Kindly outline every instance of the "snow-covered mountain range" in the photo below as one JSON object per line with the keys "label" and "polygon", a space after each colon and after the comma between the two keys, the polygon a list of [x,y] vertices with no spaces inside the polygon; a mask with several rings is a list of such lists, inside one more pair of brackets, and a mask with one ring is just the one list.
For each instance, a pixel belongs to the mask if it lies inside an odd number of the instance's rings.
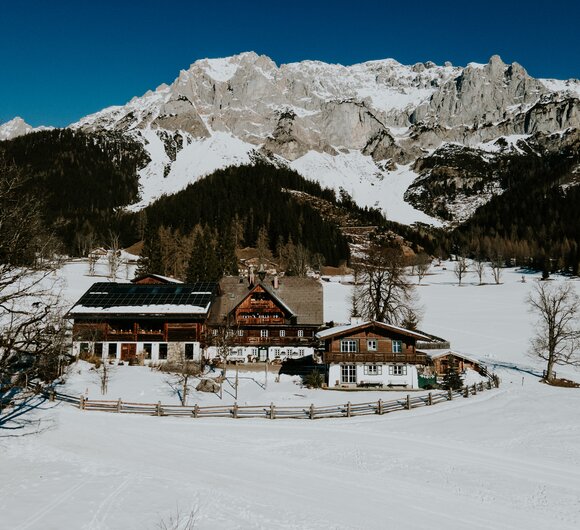
{"label": "snow-covered mountain range", "polygon": [[0,141],[8,140],[33,132],[52,129],[52,127],[41,126],[35,128],[25,122],[22,118],[17,116],[11,120],[0,125]]}
{"label": "snow-covered mountain range", "polygon": [[[249,52],[222,59],[203,59],[183,70],[171,85],[163,85],[121,106],[107,108],[69,126],[92,131],[116,131],[141,141],[151,160],[140,172],[141,202],[136,207],[148,203],[161,194],[177,192],[192,181],[220,167],[249,162],[258,158],[289,165],[305,176],[337,190],[343,188],[361,205],[381,207],[390,219],[406,223],[418,221],[440,224],[439,220],[403,200],[408,189],[415,181],[415,189],[406,195],[408,200],[420,194],[417,185],[429,179],[429,164],[423,161],[450,143],[489,156],[490,151],[510,152],[522,142],[541,140],[548,150],[552,142],[544,138],[577,135],[580,124],[580,80],[559,81],[532,78],[519,63],[505,64],[495,55],[485,64],[470,63],[465,68],[428,62],[407,66],[390,59],[345,66],[308,61],[277,66],[270,58]],[[500,190],[492,182],[475,201],[460,201],[461,218]]]}

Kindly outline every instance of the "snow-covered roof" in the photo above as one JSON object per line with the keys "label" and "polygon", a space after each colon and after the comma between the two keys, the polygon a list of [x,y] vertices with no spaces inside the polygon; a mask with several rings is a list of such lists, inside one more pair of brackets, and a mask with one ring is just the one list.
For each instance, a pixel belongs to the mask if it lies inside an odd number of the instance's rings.
{"label": "snow-covered roof", "polygon": [[77,305],[71,310],[70,314],[92,314],[96,313],[105,314],[206,314],[209,310],[211,304],[209,302],[205,307],[185,304],[180,305],[176,304],[153,304],[147,305],[125,306],[95,307],[89,307],[81,305]]}
{"label": "snow-covered roof", "polygon": [[217,283],[207,282],[191,284],[175,283],[134,284],[130,283],[99,282],[92,285],[73,307],[69,312],[71,316],[91,314],[95,315],[106,314],[180,314],[203,315],[208,313],[217,290]]}
{"label": "snow-covered roof", "polygon": [[170,283],[181,284],[185,283],[180,280],[170,277],[151,273],[138,276],[131,280],[132,283],[136,283],[145,278],[152,278],[160,280],[163,283]]}
{"label": "snow-covered roof", "polygon": [[459,358],[475,363],[481,363],[481,361],[469,355],[446,348],[447,349],[417,349],[417,353],[422,353],[431,359],[437,359],[448,355],[452,355]]}
{"label": "snow-covered roof", "polygon": [[316,334],[316,337],[320,339],[324,339],[332,336],[339,335],[374,325],[392,331],[413,337],[417,339],[431,340],[431,337],[402,327],[388,324],[376,321],[366,321],[366,322],[351,324],[342,326],[338,326],[321,331]]}

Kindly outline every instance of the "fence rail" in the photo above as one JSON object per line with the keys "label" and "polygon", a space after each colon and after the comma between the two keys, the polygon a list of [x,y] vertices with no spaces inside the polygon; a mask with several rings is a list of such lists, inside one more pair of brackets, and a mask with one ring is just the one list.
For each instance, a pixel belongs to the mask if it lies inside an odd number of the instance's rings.
{"label": "fence rail", "polygon": [[82,395],[78,397],[58,392],[50,387],[36,390],[52,401],[57,400],[72,404],[81,410],[157,416],[182,416],[194,418],[212,417],[283,419],[281,418],[312,419],[362,416],[376,414],[381,415],[392,412],[433,405],[459,398],[466,398],[484,391],[499,387],[499,379],[491,376],[487,381],[454,390],[430,392],[423,395],[413,395],[409,394],[405,397],[386,401],[380,399],[374,402],[350,403],[317,407],[313,404],[302,406],[277,406],[273,403],[266,405],[239,405],[235,403],[231,405],[203,406],[183,406],[174,404],[125,402],[121,400],[89,400]]}

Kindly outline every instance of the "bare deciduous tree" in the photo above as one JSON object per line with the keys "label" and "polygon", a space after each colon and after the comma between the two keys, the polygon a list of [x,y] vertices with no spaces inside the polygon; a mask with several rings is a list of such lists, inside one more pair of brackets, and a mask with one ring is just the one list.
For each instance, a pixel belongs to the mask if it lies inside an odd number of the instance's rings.
{"label": "bare deciduous tree", "polygon": [[490,265],[494,282],[499,285],[501,282],[502,271],[504,263],[502,255],[496,254],[492,259]]}
{"label": "bare deciduous tree", "polygon": [[40,377],[44,380],[50,380],[59,374],[63,354],[64,328],[58,294],[59,288],[52,275],[58,265],[56,240],[44,227],[38,198],[27,193],[28,181],[13,164],[8,164],[0,155],[0,380],[5,390],[11,386],[22,386],[32,377]]}
{"label": "bare deciduous tree", "polygon": [[473,264],[474,272],[478,275],[479,285],[483,285],[483,279],[485,272],[486,265],[484,261],[480,258],[478,258],[474,260]]}
{"label": "bare deciduous tree", "polygon": [[192,377],[197,377],[200,373],[200,364],[193,360],[187,358],[184,352],[180,352],[178,356],[160,368],[168,374],[166,382],[180,398],[181,405],[185,407],[190,391],[190,385]]}
{"label": "bare deciduous tree", "polygon": [[527,299],[530,310],[539,317],[535,335],[531,342],[531,355],[546,361],[545,379],[549,381],[553,379],[554,365],[571,365],[580,366],[580,356],[576,350],[579,344],[579,331],[576,320],[579,309],[579,298],[570,283],[554,286],[545,282],[539,282]]}
{"label": "bare deciduous tree", "polygon": [[363,318],[398,325],[407,317],[414,304],[414,287],[407,278],[403,253],[399,248],[382,247],[377,244],[372,244],[359,261],[353,266],[357,271],[359,283],[354,286],[356,293],[354,299],[358,312]]}
{"label": "bare deciduous tree", "polygon": [[117,273],[121,263],[121,255],[119,239],[119,235],[110,231],[109,240],[108,262],[109,268],[109,276],[111,280],[116,281],[117,277]]}
{"label": "bare deciduous tree", "polygon": [[415,268],[418,279],[418,283],[420,284],[422,280],[428,273],[431,267],[431,258],[425,253],[419,253],[416,258],[415,263]]}
{"label": "bare deciduous tree", "polygon": [[458,284],[462,286],[462,281],[465,275],[468,271],[468,264],[466,258],[462,257],[458,257],[454,267],[454,273],[458,280]]}

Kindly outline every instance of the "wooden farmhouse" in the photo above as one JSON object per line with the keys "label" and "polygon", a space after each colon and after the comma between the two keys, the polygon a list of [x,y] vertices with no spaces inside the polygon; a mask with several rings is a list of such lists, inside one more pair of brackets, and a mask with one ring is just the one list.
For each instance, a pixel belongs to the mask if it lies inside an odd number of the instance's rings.
{"label": "wooden farmhouse", "polygon": [[317,340],[315,335],[323,322],[323,293],[321,284],[314,279],[295,277],[268,277],[264,274],[255,277],[251,273],[248,278],[238,277],[224,277],[220,282],[220,294],[213,305],[208,322],[208,343],[213,345],[208,348],[208,356],[224,356],[231,360],[243,361],[248,360],[282,360],[288,358],[297,358],[313,354]]}
{"label": "wooden farmhouse", "polygon": [[323,361],[328,367],[328,386],[336,388],[378,387],[396,388],[418,388],[418,365],[426,365],[426,355],[417,349],[417,343],[421,341],[427,342],[432,339],[428,336],[417,332],[375,321],[356,322],[349,325],[335,327],[320,332],[316,335],[324,344]]}
{"label": "wooden farmhouse", "polygon": [[135,283],[95,283],[77,302],[67,314],[73,321],[73,354],[86,353],[120,361],[130,361],[140,357],[148,363],[182,358],[199,361],[201,354],[200,344],[203,339],[206,321],[212,304],[218,292],[218,283],[204,283],[188,284],[159,281],[139,281]]}
{"label": "wooden farmhouse", "polygon": [[465,354],[454,351],[448,348],[425,348],[428,344],[423,344],[418,352],[425,355],[426,359],[426,372],[440,377],[444,375],[450,366],[454,366],[457,371],[464,372],[467,368],[481,373],[485,370],[482,363],[476,359]]}

